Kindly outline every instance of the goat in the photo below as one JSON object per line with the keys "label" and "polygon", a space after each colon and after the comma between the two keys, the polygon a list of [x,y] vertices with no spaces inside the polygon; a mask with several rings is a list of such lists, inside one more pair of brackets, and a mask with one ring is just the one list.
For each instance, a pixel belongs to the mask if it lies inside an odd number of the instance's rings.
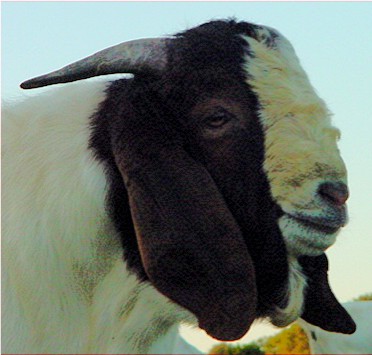
{"label": "goat", "polygon": [[[274,29],[236,20],[211,21],[168,38],[135,40],[111,47],[54,72],[22,83],[21,88],[28,89],[75,81],[4,108],[3,177],[4,184],[3,209],[3,344],[5,353],[171,353],[169,337],[180,322],[196,325],[218,340],[237,340],[246,333],[255,319],[265,317],[275,325],[286,326],[300,317],[327,330],[346,333],[356,331],[354,322],[334,296],[328,284],[326,249],[334,243],[337,233],[347,220],[346,203],[348,195],[345,167],[337,147],[338,130],[332,126],[329,112],[324,102],[317,96],[287,39]],[[133,73],[133,77],[110,82],[88,78],[114,73]]]}
{"label": "goat", "polygon": [[343,306],[353,318],[357,326],[357,331],[353,334],[340,334],[327,332],[302,320],[298,321],[298,323],[304,330],[309,340],[310,349],[312,354],[372,354],[372,326],[371,322],[372,312],[372,302],[370,301],[345,302]]}

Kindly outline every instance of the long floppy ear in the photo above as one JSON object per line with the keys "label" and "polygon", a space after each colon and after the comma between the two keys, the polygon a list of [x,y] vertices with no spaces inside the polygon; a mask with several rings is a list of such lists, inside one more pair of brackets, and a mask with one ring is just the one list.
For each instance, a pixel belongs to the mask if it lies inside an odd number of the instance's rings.
{"label": "long floppy ear", "polygon": [[222,340],[236,340],[246,333],[256,316],[257,296],[253,264],[239,228],[209,173],[184,150],[182,138],[177,129],[176,119],[169,114],[157,95],[149,89],[145,92],[134,89],[128,94],[130,97],[122,115],[120,127],[112,127],[112,145],[116,163],[124,180],[128,193],[130,206],[144,268],[151,282],[159,291],[178,304],[192,312],[198,319],[200,327],[213,337]]}
{"label": "long floppy ear", "polygon": [[301,317],[306,321],[327,331],[351,334],[355,332],[356,328],[356,324],[348,313],[335,297],[329,285],[327,273],[328,269],[328,261],[326,255],[324,254],[317,257],[301,257],[299,260],[308,279],[308,286],[305,295],[305,306],[304,311]]}

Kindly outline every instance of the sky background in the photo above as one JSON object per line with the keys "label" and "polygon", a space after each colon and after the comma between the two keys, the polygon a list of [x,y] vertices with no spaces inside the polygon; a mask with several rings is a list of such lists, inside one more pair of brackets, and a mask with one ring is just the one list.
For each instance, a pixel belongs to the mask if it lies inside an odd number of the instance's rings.
{"label": "sky background", "polygon": [[[345,302],[368,292],[372,292],[372,57],[372,2],[120,2],[2,2],[2,98],[12,97],[22,91],[17,87],[22,81],[51,71],[112,45],[136,38],[169,35],[211,20],[235,16],[239,19],[275,27],[291,41],[313,85],[334,114],[334,124],[342,130],[340,148],[348,169],[351,194],[349,201],[350,223],[340,234],[336,243],[327,253],[330,261],[330,282],[333,290],[340,301]],[[187,339],[202,350],[207,351],[215,342],[201,331],[187,329],[182,331]],[[246,343],[255,338],[275,332],[275,328],[268,326],[256,326],[239,342]]]}

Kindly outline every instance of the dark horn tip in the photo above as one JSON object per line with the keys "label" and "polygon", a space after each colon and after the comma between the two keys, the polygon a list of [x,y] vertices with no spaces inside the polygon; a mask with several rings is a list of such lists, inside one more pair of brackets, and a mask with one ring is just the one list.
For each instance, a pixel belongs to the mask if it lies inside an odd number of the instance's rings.
{"label": "dark horn tip", "polygon": [[43,81],[41,80],[31,79],[26,81],[25,81],[20,84],[20,87],[23,89],[32,89],[42,87],[50,84],[44,80]]}
{"label": "dark horn tip", "polygon": [[34,85],[28,81],[26,81],[22,83],[21,82],[20,87],[23,89],[30,89],[34,88]]}
{"label": "dark horn tip", "polygon": [[20,86],[23,89],[32,89],[39,88],[51,85],[69,82],[74,80],[69,79],[71,78],[69,77],[62,77],[62,78],[58,76],[48,76],[44,77],[44,76],[39,78],[39,77],[28,80],[21,83]]}

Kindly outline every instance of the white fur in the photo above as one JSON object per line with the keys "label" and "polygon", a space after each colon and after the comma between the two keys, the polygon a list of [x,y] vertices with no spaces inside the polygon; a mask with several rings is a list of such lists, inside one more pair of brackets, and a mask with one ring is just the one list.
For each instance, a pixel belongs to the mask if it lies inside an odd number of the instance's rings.
{"label": "white fur", "polygon": [[[357,325],[356,333],[349,335],[329,332],[325,331],[302,320],[298,322],[308,336],[311,354],[372,354],[372,301],[358,301],[356,302],[350,302],[343,304],[345,308],[352,317]],[[316,339],[313,338],[315,334]]]}
{"label": "white fur", "polygon": [[94,160],[87,148],[89,132],[88,119],[104,96],[105,82],[98,80],[88,80],[71,84],[31,97],[16,105],[5,105],[3,115],[3,231],[2,235],[3,259],[3,286],[2,351],[7,353],[145,353],[155,346],[152,352],[173,353],[172,343],[168,341],[168,332],[174,333],[180,320],[196,321],[193,316],[180,308],[159,293],[149,284],[139,284],[136,278],[128,273],[122,260],[122,252],[119,241],[104,211],[104,200],[107,186],[103,170]]}
{"label": "white fur", "polygon": [[286,307],[282,309],[277,307],[274,314],[270,317],[273,325],[280,327],[284,327],[288,325],[298,319],[301,315],[303,310],[304,302],[304,291],[307,284],[306,276],[302,273],[302,269],[296,258],[289,257],[289,285],[287,291],[288,303]]}

